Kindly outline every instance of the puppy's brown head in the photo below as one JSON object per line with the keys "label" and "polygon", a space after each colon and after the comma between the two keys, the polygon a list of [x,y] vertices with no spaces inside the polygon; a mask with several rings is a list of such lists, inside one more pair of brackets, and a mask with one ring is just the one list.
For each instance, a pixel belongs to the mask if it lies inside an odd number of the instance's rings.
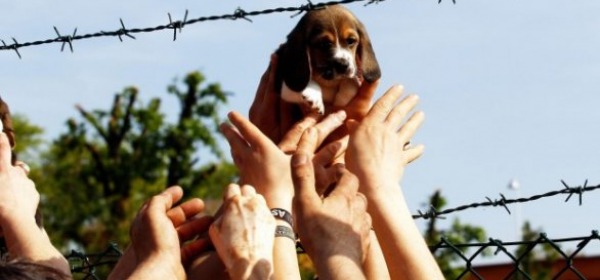
{"label": "puppy's brown head", "polygon": [[311,78],[321,86],[325,86],[338,83],[340,79],[355,78],[371,82],[379,78],[381,74],[369,37],[362,23],[348,10],[340,5],[335,5],[307,12],[287,37],[287,42],[280,47],[277,52],[278,57],[279,81],[284,81],[290,89],[299,92],[305,88]]}

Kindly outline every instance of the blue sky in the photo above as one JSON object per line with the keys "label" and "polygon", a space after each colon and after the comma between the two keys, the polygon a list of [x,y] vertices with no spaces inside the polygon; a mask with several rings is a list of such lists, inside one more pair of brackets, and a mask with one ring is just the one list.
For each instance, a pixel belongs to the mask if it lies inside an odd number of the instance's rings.
{"label": "blue sky", "polygon": [[[408,168],[403,185],[411,210],[424,209],[422,202],[436,189],[441,189],[451,206],[484,201],[486,196],[497,199],[501,192],[511,199],[517,194],[506,187],[512,177],[521,183],[521,195],[526,197],[562,188],[561,179],[573,185],[580,185],[588,178],[590,186],[600,184],[600,51],[600,2],[579,0],[561,1],[480,1],[458,0],[455,6],[448,0],[438,5],[436,0],[389,0],[366,8],[362,3],[347,5],[367,26],[383,72],[380,94],[394,83],[403,84],[408,91],[419,94],[426,121],[415,141],[426,144],[425,156]],[[210,82],[220,82],[224,89],[234,94],[226,111],[247,112],[260,76],[267,66],[269,55],[284,39],[298,19],[284,13],[252,18],[252,23],[243,20],[208,22],[187,26],[173,43],[171,31],[137,34],[135,41],[124,37],[123,44],[115,37],[75,41],[73,53],[60,51],[60,44],[21,48],[22,60],[13,52],[0,51],[0,93],[14,111],[28,116],[32,122],[45,128],[49,140],[65,130],[64,120],[76,115],[75,103],[88,108],[108,108],[115,93],[130,85],[139,87],[143,101],[155,96],[164,97],[165,112],[175,113],[177,106],[165,91],[173,79],[194,70],[201,70]],[[70,34],[76,26],[79,34],[120,29],[119,17],[128,28],[151,27],[168,23],[167,12],[179,20],[189,8],[189,18],[232,13],[238,6],[248,11],[284,6],[300,6],[305,1],[214,1],[210,5],[203,1],[61,1],[55,4],[44,1],[0,1],[0,38],[8,42],[14,37],[21,42],[55,38],[54,25],[64,34]],[[577,206],[577,200],[559,196],[512,207],[521,217],[556,238],[588,235],[592,229],[597,229],[600,191],[583,194],[583,206]],[[463,221],[483,226],[490,236],[504,240],[516,240],[515,215],[509,216],[503,208],[479,208],[450,215],[443,225],[458,217]]]}

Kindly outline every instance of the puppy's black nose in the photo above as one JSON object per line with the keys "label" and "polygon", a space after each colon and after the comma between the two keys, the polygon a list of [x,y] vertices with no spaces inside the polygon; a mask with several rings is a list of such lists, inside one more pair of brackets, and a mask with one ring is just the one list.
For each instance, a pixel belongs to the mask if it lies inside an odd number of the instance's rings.
{"label": "puppy's black nose", "polygon": [[343,74],[347,72],[349,68],[349,62],[346,60],[336,60],[333,65],[334,68],[337,73],[341,73]]}

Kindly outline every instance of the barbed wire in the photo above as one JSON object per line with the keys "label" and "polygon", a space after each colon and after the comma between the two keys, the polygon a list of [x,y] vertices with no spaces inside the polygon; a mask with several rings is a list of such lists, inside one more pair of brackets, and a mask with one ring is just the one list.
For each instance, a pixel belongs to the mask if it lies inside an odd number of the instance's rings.
{"label": "barbed wire", "polygon": [[[76,27],[71,35],[62,35],[56,26],[52,26],[57,36],[53,38],[20,43],[15,37],[11,37],[13,44],[8,44],[0,38],[0,51],[14,51],[21,60],[22,56],[19,50],[25,47],[36,46],[57,43],[61,43],[61,52],[64,51],[66,45],[68,45],[71,52],[73,52],[73,45],[74,41],[102,37],[117,37],[123,43],[123,36],[133,39],[137,39],[131,34],[154,32],[164,30],[173,30],[173,41],[177,40],[177,32],[181,33],[182,29],[186,26],[202,22],[224,20],[234,20],[243,19],[249,22],[253,21],[249,18],[268,14],[290,12],[296,12],[290,17],[294,17],[304,12],[312,10],[320,9],[324,7],[339,4],[348,4],[356,2],[368,2],[363,6],[377,4],[386,0],[346,0],[325,2],[314,4],[309,0],[306,3],[297,7],[281,7],[247,12],[243,9],[238,7],[233,13],[218,15],[204,16],[187,20],[190,11],[186,10],[183,20],[173,20],[171,14],[167,12],[169,23],[152,27],[127,29],[122,19],[119,19],[120,23],[120,28],[113,31],[99,31],[99,32],[77,35],[77,29]],[[442,0],[438,0],[438,4],[442,2]],[[452,0],[454,4],[456,0]]]}
{"label": "barbed wire", "polygon": [[522,203],[563,194],[568,195],[564,202],[568,202],[574,194],[578,196],[579,201],[579,205],[582,205],[583,199],[582,197],[584,192],[593,191],[600,188],[600,184],[595,186],[587,186],[588,180],[582,185],[574,187],[569,186],[563,179],[561,182],[564,187],[563,189],[552,191],[542,194],[535,195],[525,198],[508,199],[500,192],[500,199],[495,199],[493,200],[487,196],[485,202],[474,203],[463,205],[453,208],[446,209],[441,211],[430,205],[428,210],[424,212],[418,209],[418,214],[412,215],[413,219],[417,219],[421,218],[426,219],[437,218],[444,219],[443,215],[450,214],[450,213],[463,211],[471,208],[484,207],[496,207],[501,206],[510,214],[512,213],[508,207],[509,204],[518,203]]}

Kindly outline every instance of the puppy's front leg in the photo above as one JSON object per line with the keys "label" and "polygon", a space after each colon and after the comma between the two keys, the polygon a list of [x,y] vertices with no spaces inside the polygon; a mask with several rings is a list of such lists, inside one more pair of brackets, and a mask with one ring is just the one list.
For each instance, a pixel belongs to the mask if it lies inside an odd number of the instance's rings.
{"label": "puppy's front leg", "polygon": [[322,96],[322,92],[321,88],[317,83],[312,80],[310,80],[308,84],[304,90],[299,93],[292,90],[288,88],[284,81],[282,88],[282,99],[289,102],[296,103],[304,103],[313,110],[319,112],[322,116],[325,112],[325,108]]}

